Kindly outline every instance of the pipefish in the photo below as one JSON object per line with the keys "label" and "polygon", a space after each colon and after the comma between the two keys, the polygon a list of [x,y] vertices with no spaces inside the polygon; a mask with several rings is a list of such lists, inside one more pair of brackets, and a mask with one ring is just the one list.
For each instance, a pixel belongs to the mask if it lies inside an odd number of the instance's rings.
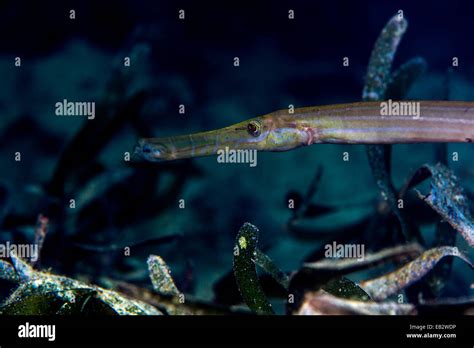
{"label": "pipefish", "polygon": [[[150,161],[163,161],[213,155],[220,149],[228,148],[236,150],[245,149],[261,151],[286,151],[309,145],[321,143],[352,144],[384,144],[442,142],[472,142],[474,138],[474,102],[450,101],[392,101],[387,102],[363,102],[299,108],[290,113],[290,109],[280,110],[219,129],[191,134],[158,138],[144,138],[139,140],[134,152],[138,156]],[[402,114],[402,110],[417,110],[416,114]]]}

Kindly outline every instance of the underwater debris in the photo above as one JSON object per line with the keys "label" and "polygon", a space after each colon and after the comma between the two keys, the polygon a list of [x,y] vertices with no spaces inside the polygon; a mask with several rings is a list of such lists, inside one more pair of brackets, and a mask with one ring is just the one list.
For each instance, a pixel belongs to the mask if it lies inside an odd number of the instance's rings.
{"label": "underwater debris", "polygon": [[322,287],[321,285],[321,290],[340,298],[352,300],[363,301],[369,301],[370,297],[361,287],[351,280],[347,278],[343,277],[336,277],[326,282]]}
{"label": "underwater debris", "polygon": [[[128,298],[112,290],[107,290],[97,286],[91,285],[63,276],[54,275],[46,272],[36,271],[28,264],[14,255],[11,256],[14,269],[18,278],[19,285],[0,307],[0,313],[21,314],[43,314],[40,312],[32,313],[36,310],[44,308],[38,304],[38,300],[42,298],[47,300],[52,299],[61,305],[57,311],[63,314],[72,314],[71,309],[76,307],[76,305],[83,296],[85,290],[88,295],[85,299],[89,299],[92,294],[115,313],[119,315],[158,315],[162,314],[158,309],[144,302],[137,300]],[[1,278],[11,279],[11,268],[3,266],[6,271],[5,273],[0,273]],[[33,308],[24,305],[32,295],[34,300],[30,303],[34,303],[37,306]],[[21,309],[26,312],[17,311],[17,309]],[[1,261],[0,265],[6,262]],[[83,302],[81,309],[85,304]]]}
{"label": "underwater debris", "polygon": [[[452,258],[447,258],[440,261],[438,265],[426,278],[425,282],[429,288],[429,292],[423,290],[422,297],[425,298],[436,298],[445,286],[451,272],[454,259]],[[455,246],[458,233],[456,231],[452,226],[444,221],[441,220],[436,223],[435,237],[434,246]],[[435,161],[440,163],[448,168],[448,152],[447,144],[435,144]],[[446,99],[449,99],[449,83],[446,83],[446,89],[445,93]],[[450,74],[445,75],[449,76]]]}
{"label": "underwater debris", "polygon": [[[434,296],[433,297],[440,293],[445,286],[450,274],[452,270],[453,258],[449,258],[443,260],[429,276],[426,282],[429,286]],[[443,245],[450,246],[456,246],[457,231],[451,226],[443,221],[438,221],[436,225],[435,240],[435,246],[439,246]],[[449,168],[448,153],[448,144],[444,143],[434,144],[435,150],[435,162],[440,163]],[[444,84],[445,87],[444,92],[444,100],[450,100],[451,84],[453,70],[449,67],[445,75]]]}
{"label": "underwater debris", "polygon": [[[427,277],[426,282],[430,288],[431,292],[433,296],[427,295],[425,293],[424,297],[436,297],[442,290],[445,287],[452,269],[452,265],[454,260],[453,258],[448,258],[440,261],[438,265]],[[435,238],[435,245],[438,246],[442,245],[449,246],[455,246],[457,234],[455,230],[447,223],[443,221],[439,221],[436,225]]]}
{"label": "underwater debris", "polygon": [[287,307],[287,313],[294,313],[298,311],[307,293],[314,293],[319,291],[323,291],[339,298],[358,301],[370,301],[370,296],[359,285],[342,275],[345,272],[339,271],[315,270],[304,267],[293,274],[292,274],[289,293],[294,295],[295,299],[293,303],[288,302]]}
{"label": "underwater debris", "polygon": [[262,252],[257,247],[256,252],[256,256],[255,263],[259,266],[281,285],[281,286],[287,290],[289,286],[290,281],[288,275],[279,268],[267,255]]}
{"label": "underwater debris", "polygon": [[[248,306],[242,304],[242,297],[235,278],[234,270],[231,268],[230,270],[220,277],[214,282],[212,287],[213,291],[213,303],[220,305],[248,309]],[[265,271],[258,274],[259,276],[259,282],[264,293],[266,294],[267,298],[271,298],[278,299],[278,301],[283,300],[288,297],[288,290]]]}
{"label": "underwater debris", "polygon": [[2,279],[10,281],[17,283],[19,280],[18,274],[16,272],[14,267],[9,263],[5,261],[0,259],[0,279]]}
{"label": "underwater debris", "polygon": [[326,258],[319,261],[304,264],[304,267],[313,269],[334,270],[344,270],[352,272],[358,269],[364,268],[371,265],[393,259],[398,260],[403,257],[412,257],[421,254],[423,250],[419,244],[415,243],[410,243],[412,244],[403,245],[387,248],[375,253],[366,254],[363,259],[349,258],[336,259]]}
{"label": "underwater debris", "polygon": [[468,202],[463,189],[454,173],[448,168],[440,163],[435,165],[425,164],[415,173],[407,184],[403,192],[409,188],[417,185],[431,175],[430,192],[425,195],[416,190],[418,196],[434,210],[457,231],[458,231],[471,247],[474,247],[474,225],[472,217],[469,211]]}
{"label": "underwater debris", "polygon": [[35,229],[34,244],[38,246],[38,255],[36,259],[31,261],[32,266],[33,266],[39,262],[44,241],[47,233],[48,233],[49,223],[49,219],[41,214],[38,216],[37,223]]}
{"label": "underwater debris", "polygon": [[[410,235],[408,225],[404,214],[398,207],[398,199],[396,195],[395,187],[393,185],[391,177],[391,145],[367,145],[366,147],[370,165],[378,187],[382,196],[390,208],[390,210],[397,218],[400,224],[401,232],[405,240],[409,241],[412,239]],[[420,235],[418,236],[418,241],[422,243]]]}
{"label": "underwater debris", "polygon": [[190,296],[186,295],[186,300],[180,302],[177,296],[162,295],[148,289],[139,287],[129,283],[120,281],[114,283],[114,288],[123,293],[131,297],[153,305],[161,311],[169,315],[225,315],[240,314],[247,315],[252,313],[249,310],[241,308],[235,308],[226,306],[222,306],[198,300]]}
{"label": "underwater debris", "polygon": [[361,315],[412,315],[416,314],[415,306],[411,304],[402,304],[395,302],[384,302],[362,301],[340,298],[330,294],[323,290],[318,290],[320,291],[306,293],[302,304],[300,307],[294,314],[299,315],[352,315],[356,314]]}
{"label": "underwater debris", "polygon": [[370,56],[365,85],[362,94],[362,98],[367,101],[372,100],[376,101],[383,100],[390,80],[390,73],[393,60],[395,53],[403,35],[407,29],[408,23],[400,14],[395,14],[388,22],[383,29],[376,41]]}
{"label": "underwater debris", "polygon": [[240,229],[237,235],[234,250],[234,256],[233,263],[234,273],[238,287],[244,301],[251,310],[257,314],[274,314],[272,307],[260,285],[256,269],[255,262],[257,258],[257,254],[258,228],[246,221]]}
{"label": "underwater debris", "polygon": [[84,315],[90,314],[113,315],[117,314],[111,307],[95,297],[96,293],[88,289],[71,289],[65,291],[73,294],[74,302],[63,302],[57,292],[39,293],[32,294],[27,297],[6,304],[0,308],[0,313],[6,315],[75,315],[79,314]]}
{"label": "underwater debris", "polygon": [[334,278],[328,281],[317,291],[306,291],[300,305],[293,313],[298,315],[347,314],[399,314],[396,310],[407,309],[392,306],[391,304],[384,304],[376,307],[376,304],[364,290],[352,281],[344,277]]}
{"label": "underwater debris", "polygon": [[170,295],[179,295],[180,293],[174,282],[173,278],[170,276],[171,272],[169,268],[163,259],[159,256],[154,255],[150,255],[147,261],[149,273],[150,278],[153,285],[154,290],[161,294]]}
{"label": "underwater debris", "polygon": [[[362,94],[363,101],[376,101],[383,100],[386,95],[387,87],[392,80],[390,74],[394,57],[399,44],[408,25],[407,21],[398,14],[397,14],[390,19],[381,32],[374,45],[369,61],[364,88]],[[371,169],[382,196],[388,204],[392,212],[396,215],[401,227],[401,231],[407,241],[410,239],[406,220],[402,212],[398,209],[396,193],[391,178],[391,145],[367,145],[366,147]]]}
{"label": "underwater debris", "polygon": [[10,255],[13,266],[17,275],[18,275],[20,283],[21,282],[27,282],[32,280],[36,280],[38,277],[37,272],[29,265],[18,257],[16,255],[14,252],[10,252]]}
{"label": "underwater debris", "polygon": [[454,256],[463,260],[473,268],[474,266],[458,249],[457,247],[446,246],[426,250],[421,256],[398,269],[390,273],[374,279],[364,281],[360,283],[361,288],[365,290],[374,300],[378,301],[383,300],[405,288],[420,279],[433,269],[434,266],[443,258],[447,256]]}

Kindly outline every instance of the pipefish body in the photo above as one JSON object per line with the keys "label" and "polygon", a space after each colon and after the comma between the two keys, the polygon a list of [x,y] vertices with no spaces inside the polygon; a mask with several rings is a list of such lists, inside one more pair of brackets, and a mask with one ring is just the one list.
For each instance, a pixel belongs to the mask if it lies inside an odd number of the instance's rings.
{"label": "pipefish body", "polygon": [[[288,108],[257,117],[220,129],[185,135],[157,138],[148,138],[140,139],[134,153],[149,161],[162,161],[213,155],[220,149],[228,148],[236,150],[245,149],[261,151],[285,151],[304,146],[321,143],[356,144],[385,144],[439,142],[472,142],[474,138],[474,102],[448,101],[390,101],[386,102],[363,102],[299,108],[290,113]],[[417,112],[408,116],[400,111],[408,106]],[[398,105],[403,107],[393,108]]]}

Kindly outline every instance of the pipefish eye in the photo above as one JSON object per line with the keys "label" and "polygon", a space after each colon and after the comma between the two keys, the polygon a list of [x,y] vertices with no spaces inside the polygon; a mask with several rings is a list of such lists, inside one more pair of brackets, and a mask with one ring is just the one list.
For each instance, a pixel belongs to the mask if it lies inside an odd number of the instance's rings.
{"label": "pipefish eye", "polygon": [[142,145],[141,150],[141,154],[150,160],[155,160],[160,159],[165,156],[166,149],[164,146],[158,145],[154,145],[146,143]]}
{"label": "pipefish eye", "polygon": [[247,126],[247,130],[249,134],[255,137],[259,136],[261,133],[261,123],[258,121],[252,120],[254,121],[250,121]]}

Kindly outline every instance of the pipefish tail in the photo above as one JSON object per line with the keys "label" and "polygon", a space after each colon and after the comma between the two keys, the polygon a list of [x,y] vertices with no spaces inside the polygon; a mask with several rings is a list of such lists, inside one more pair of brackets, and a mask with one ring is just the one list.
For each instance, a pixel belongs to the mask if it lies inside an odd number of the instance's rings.
{"label": "pipefish tail", "polygon": [[150,161],[163,161],[213,155],[220,149],[247,149],[261,151],[285,151],[304,146],[321,143],[356,144],[385,144],[435,142],[472,142],[474,138],[474,102],[448,101],[395,101],[390,100],[383,102],[362,102],[300,108],[290,114],[289,109],[281,110],[257,117],[220,129],[191,134],[159,138],[144,138],[139,140],[134,154]]}

